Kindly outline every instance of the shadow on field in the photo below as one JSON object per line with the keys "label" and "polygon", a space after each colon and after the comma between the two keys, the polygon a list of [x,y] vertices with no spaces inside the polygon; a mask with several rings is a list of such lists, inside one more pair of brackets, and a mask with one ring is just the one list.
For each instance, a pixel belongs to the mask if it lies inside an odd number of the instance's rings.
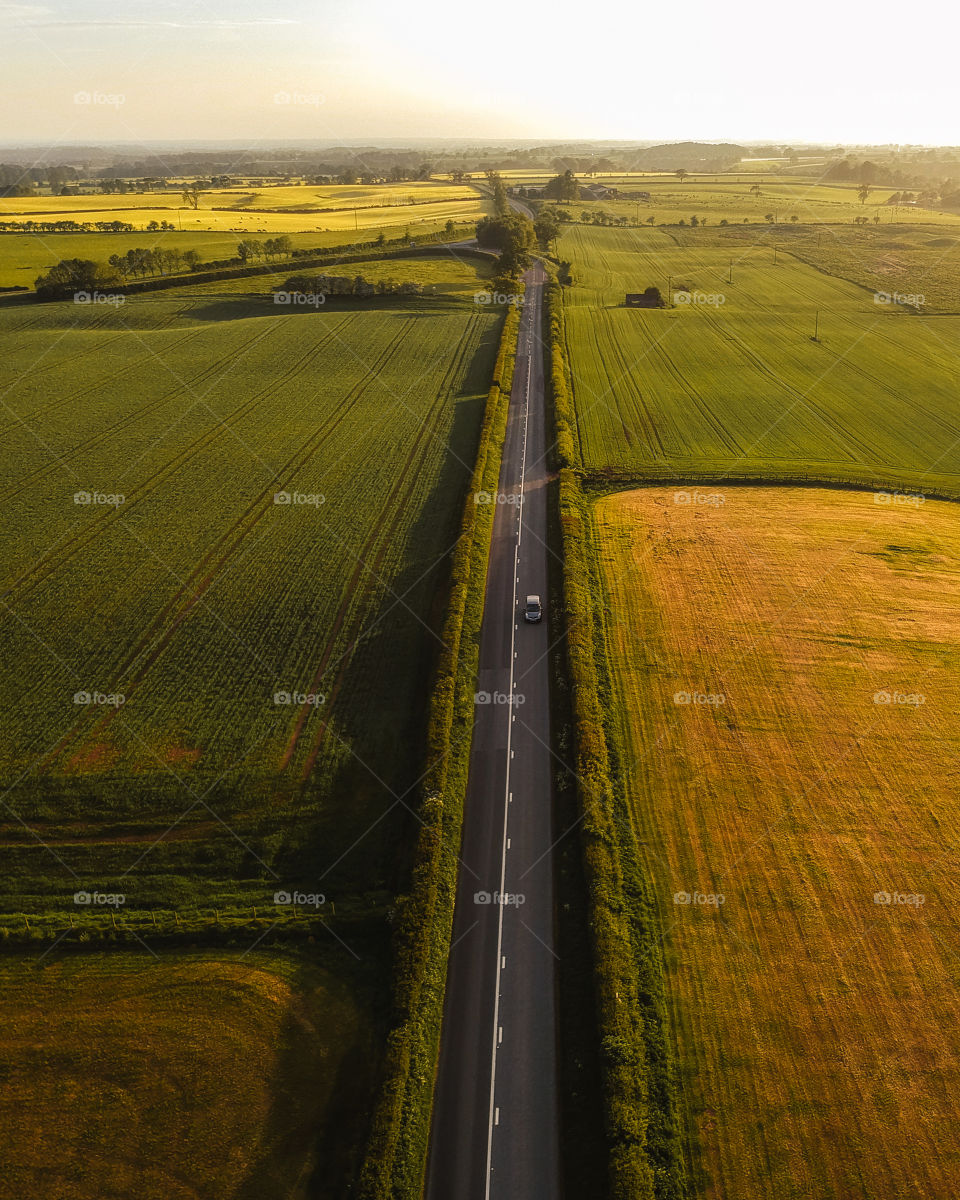
{"label": "shadow on field", "polygon": [[[268,295],[243,294],[235,295],[210,296],[207,303],[197,303],[187,314],[190,320],[218,323],[234,320],[267,317],[299,316],[320,319],[325,315],[349,312],[390,312],[403,317],[430,317],[440,311],[449,311],[451,303],[467,303],[451,296],[423,297],[377,297],[369,299],[360,299],[353,297],[329,297],[323,305],[314,307],[310,306],[278,304]],[[185,296],[181,298],[201,300],[205,298]]]}
{"label": "shadow on field", "polygon": [[293,984],[300,1000],[295,1011],[287,1015],[280,1033],[278,1053],[270,1085],[272,1106],[260,1139],[256,1164],[230,1200],[286,1200],[293,1196],[311,1200],[338,1200],[347,1194],[362,1158],[376,1082],[376,1057],[369,1027],[342,1054],[336,1072],[330,1072],[327,1060],[330,1044],[336,1044],[341,1035],[313,992],[317,975],[307,966],[298,973]]}
{"label": "shadow on field", "polygon": [[[311,819],[292,828],[273,865],[284,880],[310,879],[330,898],[375,890],[393,893],[408,888],[411,856],[420,825],[414,814],[421,799],[416,786],[424,769],[427,708],[446,607],[450,557],[458,536],[464,496],[470,481],[500,328],[498,321],[486,331],[471,361],[464,364],[459,389],[450,396],[454,412],[440,470],[414,524],[408,530],[401,555],[402,569],[391,579],[380,603],[352,638],[357,647],[341,668],[333,667],[318,688],[329,695],[336,687],[335,720],[307,787]],[[362,586],[381,586],[378,573],[363,573]],[[389,528],[381,536],[390,544]]]}

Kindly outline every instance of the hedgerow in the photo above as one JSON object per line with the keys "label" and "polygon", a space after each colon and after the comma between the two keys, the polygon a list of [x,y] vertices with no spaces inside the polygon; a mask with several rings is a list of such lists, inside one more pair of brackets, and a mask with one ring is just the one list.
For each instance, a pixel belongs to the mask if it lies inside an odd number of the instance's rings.
{"label": "hedgerow", "polygon": [[385,1056],[381,1097],[374,1115],[358,1193],[363,1200],[418,1200],[422,1193],[457,879],[459,847],[473,724],[473,705],[486,574],[493,520],[493,506],[474,503],[477,491],[496,492],[510,395],[519,312],[512,306],[505,319],[492,383],[488,395],[474,471],[464,508],[459,538],[451,561],[449,598],[432,695],[427,734],[427,763],[419,812],[421,825],[409,893],[399,900],[394,960],[393,1006]]}

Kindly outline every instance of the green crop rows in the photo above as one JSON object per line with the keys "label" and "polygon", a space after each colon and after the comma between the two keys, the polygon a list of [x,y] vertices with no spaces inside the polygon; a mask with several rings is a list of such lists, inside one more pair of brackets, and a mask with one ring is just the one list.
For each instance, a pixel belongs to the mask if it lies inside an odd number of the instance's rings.
{"label": "green crop rows", "polygon": [[501,317],[472,304],[266,313],[266,305],[166,294],[161,298],[129,297],[123,306],[66,304],[0,310],[0,328],[10,335],[2,398],[3,587],[0,782],[8,791],[0,831],[6,857],[0,911],[61,910],[78,886],[124,891],[130,907],[224,906],[269,902],[276,887],[309,885],[333,898],[386,895],[402,876],[419,762],[430,665],[438,651],[446,555],[456,539],[463,496],[471,472]]}
{"label": "green crop rows", "polygon": [[[575,226],[560,238],[559,255],[573,262],[575,285],[565,291],[566,328],[580,447],[585,468],[623,478],[731,478],[810,479],[920,488],[952,495],[960,491],[960,408],[954,386],[958,317],[933,317],[877,301],[867,288],[823,274],[780,249],[775,263],[773,245],[724,244],[719,234],[683,247],[664,231]],[[653,285],[673,294],[684,284],[693,299],[659,311],[623,308],[624,294]]]}

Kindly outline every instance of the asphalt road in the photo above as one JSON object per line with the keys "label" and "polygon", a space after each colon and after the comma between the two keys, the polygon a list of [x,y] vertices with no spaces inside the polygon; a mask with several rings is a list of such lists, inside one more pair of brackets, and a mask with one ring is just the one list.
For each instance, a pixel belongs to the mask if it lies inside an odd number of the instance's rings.
{"label": "asphalt road", "polygon": [[547,623],[527,624],[521,612],[527,593],[538,593],[548,607],[546,546],[547,518],[543,360],[540,341],[543,270],[537,265],[528,272],[493,533],[481,640],[477,703],[431,1141],[427,1188],[427,1200],[552,1200],[560,1196],[552,809]]}

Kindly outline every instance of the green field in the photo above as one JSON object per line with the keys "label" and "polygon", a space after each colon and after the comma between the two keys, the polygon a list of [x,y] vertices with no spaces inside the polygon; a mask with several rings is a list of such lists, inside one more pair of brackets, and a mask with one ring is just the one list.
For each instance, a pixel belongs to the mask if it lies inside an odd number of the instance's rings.
{"label": "green field", "polygon": [[0,1062],[4,1083],[0,1105],[0,1154],[4,1162],[4,1191],[23,1200],[90,1200],[126,1200],[135,1195],[143,1200],[299,1200],[303,1197],[337,1200],[345,1194],[373,1085],[370,1017],[341,978],[267,954],[188,954],[155,958],[141,954],[88,954],[41,962],[9,958],[0,964]]}
{"label": "green field", "polygon": [[[768,212],[779,222],[816,224],[851,223],[856,217],[867,217],[872,224],[876,216],[882,225],[903,220],[907,212],[911,221],[958,229],[956,216],[920,207],[896,208],[886,203],[897,188],[873,187],[864,203],[860,202],[856,187],[804,178],[766,177],[749,173],[732,172],[727,175],[702,178],[695,173],[681,183],[674,175],[631,179],[582,178],[581,183],[603,183],[617,187],[620,194],[614,200],[570,202],[571,212],[602,210],[645,223],[651,216],[656,224],[670,224],[696,216],[714,226],[725,220],[730,223],[765,223]],[[642,192],[649,193],[649,199],[639,196]]]}
{"label": "green field", "polygon": [[373,282],[384,280],[397,283],[416,282],[430,295],[442,298],[455,298],[472,303],[474,294],[488,290],[495,260],[461,253],[455,250],[449,253],[406,253],[393,257],[357,259],[351,258],[322,267],[300,268],[295,259],[278,262],[273,272],[253,277],[240,277],[205,283],[191,283],[188,277],[178,289],[179,294],[186,296],[244,295],[266,297],[275,289],[282,289],[285,281],[297,273],[339,275],[353,278],[359,275]]}
{"label": "green field", "polygon": [[[419,774],[425,693],[442,611],[444,564],[455,537],[502,317],[465,298],[290,312],[256,298],[200,296],[172,291],[99,307],[65,303],[0,310],[10,347],[1,413],[6,432],[0,482],[5,498],[1,645],[9,668],[1,685],[0,776],[9,807],[0,824],[5,863],[0,912],[70,912],[77,886],[126,893],[127,907],[210,908],[269,903],[276,887],[297,885],[347,904],[378,906],[403,879],[412,787]],[[75,503],[76,493],[122,496],[120,503]]]}
{"label": "green field", "polygon": [[[583,463],[588,470],[639,478],[807,478],[960,491],[960,408],[952,384],[959,317],[919,315],[902,306],[876,303],[870,290],[823,273],[781,250],[775,264],[773,246],[725,242],[718,231],[682,243],[665,231],[574,226],[559,238],[559,254],[573,262],[575,283],[563,295],[568,352]],[[685,284],[693,301],[654,311],[623,308],[624,293],[654,285],[675,296]],[[819,341],[813,340],[819,312]]]}

